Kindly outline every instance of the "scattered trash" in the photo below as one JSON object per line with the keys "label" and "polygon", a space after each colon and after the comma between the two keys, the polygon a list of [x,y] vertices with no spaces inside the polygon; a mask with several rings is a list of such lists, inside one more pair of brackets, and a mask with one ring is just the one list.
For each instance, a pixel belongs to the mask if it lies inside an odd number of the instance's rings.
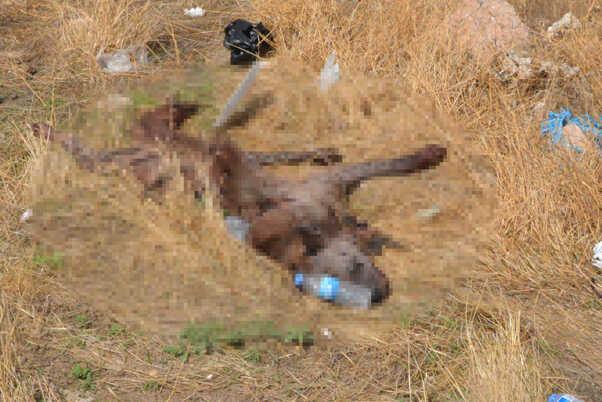
{"label": "scattered trash", "polygon": [[113,73],[122,73],[134,71],[137,66],[147,64],[148,62],[148,56],[146,48],[143,46],[133,46],[125,49],[118,50],[112,53],[104,53],[104,50],[99,51],[97,58],[98,63],[104,72]]}
{"label": "scattered trash", "polygon": [[272,38],[272,34],[261,22],[254,24],[242,19],[237,19],[228,24],[224,29],[225,37],[223,43],[225,47],[231,51],[230,64],[237,65],[248,64],[256,60],[257,56],[263,57],[270,51],[274,49],[269,42]]}
{"label": "scattered trash", "polygon": [[326,91],[335,83],[340,79],[339,65],[336,61],[336,52],[333,51],[327,58],[325,63],[322,69],[320,74],[319,83],[321,91]]}
{"label": "scattered trash", "polygon": [[[602,122],[595,121],[588,113],[581,116],[574,116],[569,109],[563,108],[559,113],[549,112],[548,118],[541,123],[541,132],[543,136],[550,135],[553,144],[559,144],[571,148],[580,153],[585,152],[592,139],[602,151]],[[576,128],[568,127],[571,125],[577,126]]]}
{"label": "scattered trash", "polygon": [[204,16],[206,11],[203,8],[199,7],[193,7],[195,8],[185,9],[184,11],[185,15],[186,15],[190,17],[200,17]]}
{"label": "scattered trash", "polygon": [[30,219],[33,215],[33,213],[32,209],[28,209],[24,211],[20,218],[20,222],[23,223]]}
{"label": "scattered trash", "polygon": [[244,242],[247,234],[250,228],[250,224],[242,218],[237,216],[227,216],[225,219],[225,223],[228,230],[235,238],[241,242]]}
{"label": "scattered trash", "polygon": [[321,331],[322,335],[327,338],[330,339],[334,338],[333,337],[333,335],[331,331],[327,328],[322,328]]}
{"label": "scattered trash", "polygon": [[206,376],[207,381],[208,380],[212,380],[214,376],[214,374],[210,374]]}
{"label": "scattered trash", "polygon": [[457,10],[448,17],[447,22],[450,32],[455,43],[469,50],[472,55],[482,63],[489,64],[497,54],[507,52],[514,48],[527,46],[529,36],[529,29],[520,19],[513,6],[504,0],[463,0]]}
{"label": "scattered trash", "polygon": [[551,39],[559,37],[571,30],[575,30],[581,28],[581,23],[570,11],[559,20],[553,23],[547,30],[547,35],[548,39]]}
{"label": "scattered trash", "polygon": [[595,245],[593,249],[592,265],[598,269],[602,271],[602,241],[601,241]]}
{"label": "scattered trash", "polygon": [[417,217],[423,219],[429,219],[434,217],[440,214],[440,209],[438,206],[434,205],[433,207],[425,209],[418,210],[416,214]]}
{"label": "scattered trash", "polygon": [[372,294],[371,289],[345,281],[341,281],[335,277],[327,275],[305,275],[301,273],[296,273],[294,279],[295,286],[304,292],[328,301],[344,306],[362,309],[367,309],[371,306]]}
{"label": "scattered trash", "polygon": [[565,394],[551,394],[548,398],[547,402],[585,402],[571,395]]}

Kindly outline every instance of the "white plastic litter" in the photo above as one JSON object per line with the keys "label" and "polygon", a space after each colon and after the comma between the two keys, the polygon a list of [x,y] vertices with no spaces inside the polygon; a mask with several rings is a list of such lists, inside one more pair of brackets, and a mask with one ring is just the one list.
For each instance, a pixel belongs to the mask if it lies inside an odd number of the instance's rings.
{"label": "white plastic litter", "polygon": [[321,331],[323,336],[329,339],[332,339],[333,337],[332,331],[328,328],[325,327],[321,329]]}
{"label": "white plastic litter", "polygon": [[600,270],[602,270],[602,241],[601,241],[595,245],[593,249],[594,254],[592,258],[592,265]]}
{"label": "white plastic litter", "polygon": [[336,52],[333,51],[327,58],[325,63],[321,71],[319,81],[320,91],[326,91],[340,79],[340,72],[339,65],[336,61]]}
{"label": "white plastic litter", "polygon": [[133,46],[126,49],[121,49],[111,53],[104,53],[104,50],[99,51],[97,58],[98,63],[104,72],[113,73],[122,73],[134,71],[137,65],[143,65],[148,63],[148,55],[145,46]]}
{"label": "white plastic litter", "polygon": [[28,210],[24,211],[20,218],[20,221],[21,223],[25,222],[30,219],[33,215],[33,213],[32,209],[26,209]]}
{"label": "white plastic litter", "polygon": [[240,217],[236,216],[227,216],[225,219],[226,229],[227,227],[228,232],[241,242],[245,241],[248,231],[249,233],[250,225],[247,221]]}
{"label": "white plastic litter", "polygon": [[199,7],[193,7],[195,8],[185,9],[184,11],[185,15],[186,15],[190,17],[200,17],[204,16],[206,11],[203,8]]}

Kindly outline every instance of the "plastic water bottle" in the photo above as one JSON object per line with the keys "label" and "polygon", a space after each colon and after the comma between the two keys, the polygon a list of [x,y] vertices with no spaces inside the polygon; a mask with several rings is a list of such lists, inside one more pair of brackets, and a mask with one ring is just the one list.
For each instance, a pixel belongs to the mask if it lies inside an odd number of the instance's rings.
{"label": "plastic water bottle", "polygon": [[338,278],[326,275],[306,275],[301,273],[297,273],[294,278],[295,286],[299,288],[305,293],[311,294],[320,298],[343,306],[361,309],[367,309],[371,306],[372,293],[371,289],[346,281],[340,281]]}
{"label": "plastic water bottle", "polygon": [[248,233],[250,229],[250,224],[242,218],[237,216],[227,216],[225,219],[225,224],[228,231],[234,237],[241,242],[244,242]]}
{"label": "plastic water bottle", "polygon": [[565,394],[551,394],[548,398],[547,402],[585,402],[571,395]]}

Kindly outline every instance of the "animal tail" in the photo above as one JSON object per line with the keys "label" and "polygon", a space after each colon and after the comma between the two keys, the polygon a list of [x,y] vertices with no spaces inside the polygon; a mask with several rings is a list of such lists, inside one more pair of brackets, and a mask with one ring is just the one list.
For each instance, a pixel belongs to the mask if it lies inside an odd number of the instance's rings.
{"label": "animal tail", "polygon": [[410,155],[399,158],[383,160],[377,160],[337,167],[329,173],[337,184],[343,184],[348,195],[355,190],[362,181],[377,177],[403,176],[407,175],[438,166],[447,157],[447,151],[445,147],[438,145],[430,144]]}

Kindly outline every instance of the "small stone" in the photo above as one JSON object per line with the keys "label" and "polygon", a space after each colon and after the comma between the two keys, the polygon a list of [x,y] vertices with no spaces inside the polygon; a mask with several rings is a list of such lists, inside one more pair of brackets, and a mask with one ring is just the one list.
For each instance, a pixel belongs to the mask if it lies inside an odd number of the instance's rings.
{"label": "small stone", "polygon": [[569,124],[563,128],[563,136],[570,145],[574,147],[577,147],[584,151],[589,149],[593,144],[588,137],[577,125],[573,124]]}
{"label": "small stone", "polygon": [[565,14],[562,18],[551,25],[547,30],[547,35],[548,39],[551,39],[559,37],[571,30],[575,30],[580,28],[581,24],[579,20],[570,12]]}

